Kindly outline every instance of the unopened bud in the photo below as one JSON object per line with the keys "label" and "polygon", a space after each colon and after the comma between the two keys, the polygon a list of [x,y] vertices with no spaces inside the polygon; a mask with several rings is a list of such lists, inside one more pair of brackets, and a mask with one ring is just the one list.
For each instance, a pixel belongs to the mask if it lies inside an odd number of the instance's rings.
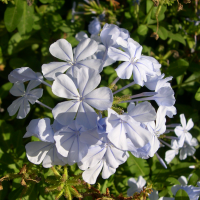
{"label": "unopened bud", "polygon": [[157,33],[155,32],[153,32],[150,37],[154,37],[157,41],[159,37]]}
{"label": "unopened bud", "polygon": [[154,4],[154,7],[158,7],[159,3],[159,0],[153,0]]}
{"label": "unopened bud", "polygon": [[3,188],[1,181],[0,184],[0,191],[4,189]]}
{"label": "unopened bud", "polygon": [[185,0],[182,2],[186,3],[184,4],[191,3],[191,0]]}
{"label": "unopened bud", "polygon": [[22,186],[26,186],[26,183],[24,179],[22,177],[21,184]]}
{"label": "unopened bud", "polygon": [[183,6],[180,2],[178,5],[178,9],[176,10],[180,11],[183,10]]}
{"label": "unopened bud", "polygon": [[19,173],[19,174],[23,174],[26,173],[26,163],[21,169]]}

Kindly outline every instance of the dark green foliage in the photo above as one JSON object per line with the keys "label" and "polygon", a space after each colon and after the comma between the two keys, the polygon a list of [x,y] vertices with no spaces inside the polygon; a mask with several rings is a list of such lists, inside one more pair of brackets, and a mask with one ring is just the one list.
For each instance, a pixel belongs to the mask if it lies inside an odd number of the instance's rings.
{"label": "dark green foliage", "polygon": [[[90,11],[95,11],[99,15],[103,10],[106,14],[103,24],[108,23],[116,23],[130,32],[131,37],[143,46],[143,54],[155,57],[162,65],[161,72],[174,77],[171,83],[175,91],[177,114],[173,119],[168,119],[166,124],[179,123],[179,114],[184,113],[187,119],[192,118],[195,124],[194,129],[190,132],[200,141],[200,124],[199,120],[200,106],[200,49],[199,44],[200,26],[190,20],[199,21],[198,7],[193,0],[191,4],[184,4],[182,11],[177,12],[178,4],[173,0],[160,0],[159,6],[155,8],[153,0],[142,0],[139,6],[131,0],[108,1],[100,0],[101,6],[95,4],[87,5],[85,9],[81,5],[85,1],[77,0],[76,12],[85,12],[85,14],[75,15],[75,23],[71,22],[73,0],[18,0],[10,1],[0,0],[0,118],[0,179],[7,174],[19,173],[24,164],[29,164],[25,152],[25,145],[36,138],[22,138],[31,119],[47,117],[53,119],[51,111],[37,105],[31,105],[31,111],[25,119],[19,120],[14,116],[10,117],[6,109],[16,98],[9,93],[12,86],[8,81],[8,74],[14,69],[27,66],[37,72],[41,72],[41,65],[58,60],[49,53],[50,44],[63,37],[75,47],[79,42],[74,38],[76,33],[84,30],[87,34],[88,25],[93,16],[98,16]],[[200,150],[196,150],[196,158],[190,157],[183,161],[178,160],[178,156],[164,169],[155,156],[147,160],[136,158],[131,154],[127,162],[122,165],[117,169],[116,173],[106,180],[98,178],[99,185],[95,185],[102,193],[106,193],[106,188],[110,189],[110,193],[117,196],[121,194],[125,196],[128,188],[128,178],[142,176],[158,191],[160,196],[172,197],[171,187],[179,183],[177,179],[183,175],[187,177],[192,174],[188,183],[195,186],[200,179]],[[46,193],[44,188],[51,187],[47,184],[57,184],[53,172],[39,165],[33,167],[41,178],[39,183],[29,181],[26,188],[21,184],[22,178],[9,179],[2,184],[3,190],[0,190],[0,200],[53,200],[60,195],[59,191]],[[101,87],[110,85],[117,76],[115,69],[120,63],[116,63],[112,66],[106,67],[101,74],[102,78]],[[49,87],[44,86],[44,94],[41,101],[52,108],[61,100],[50,91]],[[119,93],[120,95],[136,94],[147,90],[138,85],[134,85]],[[185,200],[189,198],[184,190],[179,190],[175,196],[175,200]],[[69,167],[69,177],[74,175],[78,176],[81,172],[76,165]],[[72,187],[64,186],[66,190],[61,194],[79,196]],[[132,82],[132,79],[118,81],[116,90]],[[164,159],[165,153],[168,147],[159,148],[158,154]],[[119,105],[118,111],[126,110],[127,102]],[[79,191],[84,192],[84,188],[79,187]],[[89,196],[83,199],[93,199]],[[195,165],[195,169],[188,168]],[[59,199],[64,200],[64,196]],[[52,187],[49,191],[53,191]]]}

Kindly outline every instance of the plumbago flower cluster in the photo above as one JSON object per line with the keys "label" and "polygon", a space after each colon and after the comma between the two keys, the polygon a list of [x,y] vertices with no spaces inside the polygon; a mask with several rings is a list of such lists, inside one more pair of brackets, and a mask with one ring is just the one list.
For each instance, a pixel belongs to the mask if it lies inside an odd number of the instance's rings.
{"label": "plumbago flower cluster", "polygon": [[[187,125],[183,114],[181,120],[182,126],[173,125],[166,125],[166,116],[172,118],[176,113],[174,93],[169,82],[173,77],[164,78],[165,74],[161,74],[159,62],[152,57],[142,55],[142,46],[131,38],[128,31],[112,24],[106,24],[103,28],[99,36],[93,34],[91,39],[87,34],[83,32],[78,33],[76,37],[80,42],[77,47],[73,49],[70,43],[64,39],[60,39],[51,45],[49,50],[52,55],[62,61],[48,63],[42,65],[42,74],[36,73],[27,67],[18,68],[12,71],[9,75],[9,81],[14,84],[10,91],[13,96],[21,96],[8,107],[8,111],[11,116],[18,112],[17,118],[22,119],[26,117],[30,110],[30,104],[36,103],[49,108],[52,112],[54,119],[52,125],[49,118],[37,119],[32,119],[26,129],[27,131],[24,137],[34,136],[40,139],[41,141],[30,142],[25,146],[28,160],[36,165],[42,163],[43,167],[47,168],[57,165],[63,165],[67,164],[72,165],[76,163],[83,172],[82,176],[85,181],[91,184],[95,183],[98,176],[102,170],[102,177],[106,179],[116,172],[117,167],[124,163],[129,156],[128,151],[136,157],[146,159],[155,155],[166,168],[165,162],[157,154],[158,149],[164,145],[170,146],[172,150],[166,152],[166,160],[168,164],[179,151],[176,149],[182,148],[180,158],[184,159],[189,155],[193,155],[195,150],[193,147],[198,143],[188,132],[194,125],[190,119]],[[100,74],[104,67],[111,65],[117,61],[123,61],[115,70],[119,77],[108,87],[101,87],[97,88],[101,81]],[[58,103],[53,109],[42,103],[37,99],[42,98],[43,88],[33,89],[41,84],[44,84],[51,88],[52,92],[57,96],[63,98],[63,102]],[[150,91],[144,92],[140,94],[120,96],[115,95],[119,92],[135,84],[142,86],[146,86]],[[133,74],[133,82],[115,92],[113,88],[119,79],[130,79]],[[165,136],[165,137],[172,140],[172,146],[160,139],[162,135],[173,130],[167,127],[175,127],[175,134],[179,137]],[[117,105],[123,102],[129,102],[127,111],[122,113]],[[154,101],[158,104],[157,114],[155,109],[149,101]],[[44,81],[43,77],[52,82],[52,86]],[[30,81],[25,90],[24,83]]]}
{"label": "plumbago flower cluster", "polygon": [[[199,199],[200,191],[200,182],[196,182],[198,187],[191,186],[193,185],[188,185],[188,182],[192,175],[191,173],[187,181],[187,178],[184,176],[179,177],[178,180],[179,184],[171,187],[172,194],[175,196],[179,189],[183,190],[187,193],[190,200],[197,200]],[[134,178],[130,178],[128,181],[129,188],[127,192],[128,197],[129,196],[132,196],[135,192],[140,193],[145,186],[146,184],[146,182],[142,176],[139,176],[137,182]],[[154,190],[153,191],[149,196],[149,199],[152,200],[175,200],[175,198],[167,197],[160,197],[159,199],[158,191]]]}

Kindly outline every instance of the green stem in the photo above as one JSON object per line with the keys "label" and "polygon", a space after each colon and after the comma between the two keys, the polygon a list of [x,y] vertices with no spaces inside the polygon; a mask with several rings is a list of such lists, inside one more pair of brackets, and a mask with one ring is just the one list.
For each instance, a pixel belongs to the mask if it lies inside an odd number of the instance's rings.
{"label": "green stem", "polygon": [[145,24],[148,18],[151,13],[152,9],[153,11],[154,5],[155,4],[153,4],[145,18],[143,22],[143,24]]}
{"label": "green stem", "polygon": [[165,60],[169,57],[171,56],[172,52],[171,50],[169,51],[164,55],[162,59]]}
{"label": "green stem", "polygon": [[54,166],[51,167],[51,168],[53,172],[55,175],[56,176],[60,177],[61,176],[57,170],[56,170]]}
{"label": "green stem", "polygon": [[68,178],[68,172],[67,165],[65,165],[64,168],[64,172],[65,180],[69,179]]}
{"label": "green stem", "polygon": [[192,82],[196,82],[195,81],[200,79],[200,77],[197,78],[192,80],[178,85],[173,86],[172,88],[176,88],[187,84]]}

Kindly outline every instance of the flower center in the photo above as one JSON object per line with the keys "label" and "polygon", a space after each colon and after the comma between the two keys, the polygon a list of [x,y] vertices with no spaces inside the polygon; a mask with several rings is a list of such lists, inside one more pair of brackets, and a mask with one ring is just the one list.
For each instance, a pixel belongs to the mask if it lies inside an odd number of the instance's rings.
{"label": "flower center", "polygon": [[186,133],[188,132],[185,128],[183,132]]}
{"label": "flower center", "polygon": [[83,101],[84,99],[84,97],[79,97],[79,101]]}
{"label": "flower center", "polygon": [[66,62],[71,65],[72,65],[72,66],[76,64],[76,63],[69,60],[66,61]]}
{"label": "flower center", "polygon": [[136,62],[137,61],[136,57],[132,57],[134,58],[131,58],[131,62],[132,64]]}

